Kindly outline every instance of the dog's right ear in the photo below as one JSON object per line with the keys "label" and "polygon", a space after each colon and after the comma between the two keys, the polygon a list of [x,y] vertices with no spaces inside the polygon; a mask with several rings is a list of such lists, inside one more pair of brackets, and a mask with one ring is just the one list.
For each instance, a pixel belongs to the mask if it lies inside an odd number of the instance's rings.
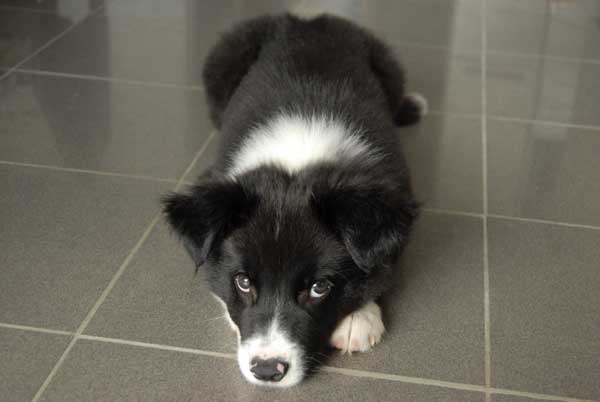
{"label": "dog's right ear", "polygon": [[239,183],[231,180],[218,180],[199,184],[191,188],[190,192],[186,194],[172,193],[163,199],[164,212],[170,225],[181,238],[184,245],[197,267],[203,264],[214,249],[233,229],[242,225],[252,211],[256,201],[255,197],[247,193]]}

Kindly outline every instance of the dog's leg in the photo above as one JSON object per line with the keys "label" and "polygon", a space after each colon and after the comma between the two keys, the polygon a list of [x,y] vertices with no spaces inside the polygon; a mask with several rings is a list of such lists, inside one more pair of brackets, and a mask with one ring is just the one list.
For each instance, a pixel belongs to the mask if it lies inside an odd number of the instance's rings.
{"label": "dog's leg", "polygon": [[221,39],[211,50],[205,63],[202,75],[207,97],[211,120],[218,130],[221,125],[222,115],[231,97],[251,66],[256,60],[264,41],[268,38],[274,23],[274,17],[268,16],[263,16],[249,20],[238,25],[231,31],[225,34]]}
{"label": "dog's leg", "polygon": [[330,342],[333,347],[340,349],[343,353],[362,352],[367,351],[380,341],[381,337],[385,330],[382,320],[380,307],[372,300],[356,311],[346,317],[339,323],[332,336]]}

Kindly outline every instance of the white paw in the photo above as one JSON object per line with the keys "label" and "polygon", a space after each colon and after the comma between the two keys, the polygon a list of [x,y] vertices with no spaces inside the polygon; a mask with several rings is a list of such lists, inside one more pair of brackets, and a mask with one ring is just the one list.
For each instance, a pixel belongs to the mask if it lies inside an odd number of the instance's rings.
{"label": "white paw", "polygon": [[373,302],[369,302],[358,310],[344,318],[339,324],[332,335],[330,342],[332,346],[342,351],[342,353],[363,352],[368,350],[381,340],[381,337],[385,330],[381,315],[381,311],[378,305]]}

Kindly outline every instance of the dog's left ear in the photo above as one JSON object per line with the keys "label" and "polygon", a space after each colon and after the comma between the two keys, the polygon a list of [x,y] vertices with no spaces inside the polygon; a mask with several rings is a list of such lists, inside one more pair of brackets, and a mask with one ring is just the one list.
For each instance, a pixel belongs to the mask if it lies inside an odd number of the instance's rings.
{"label": "dog's left ear", "polygon": [[359,189],[334,189],[324,192],[314,194],[313,202],[319,218],[342,240],[356,265],[365,272],[370,272],[375,267],[388,265],[393,262],[402,248],[406,243],[412,224],[418,213],[418,206],[410,196],[381,188]]}
{"label": "dog's left ear", "polygon": [[243,224],[255,202],[254,197],[246,193],[240,184],[229,180],[209,180],[201,183],[193,187],[188,194],[173,193],[163,199],[164,211],[170,225],[181,238],[186,249],[197,267],[203,264],[218,244],[235,228]]}

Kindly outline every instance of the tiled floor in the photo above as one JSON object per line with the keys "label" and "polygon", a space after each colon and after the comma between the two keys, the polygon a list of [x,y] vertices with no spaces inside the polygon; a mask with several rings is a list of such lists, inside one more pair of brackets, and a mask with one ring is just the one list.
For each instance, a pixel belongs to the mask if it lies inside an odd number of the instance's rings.
{"label": "tiled floor", "polygon": [[[292,0],[228,1],[96,0],[0,0],[0,385],[1,402],[130,401],[471,401],[475,402],[600,401],[600,2],[596,0],[411,0],[394,1]],[[198,75],[203,58],[220,31],[241,18],[298,7],[336,12],[374,29],[395,47],[408,68],[410,89],[426,94],[433,112],[418,126],[400,131],[413,173],[415,188],[425,208],[383,307],[388,330],[383,342],[368,354],[334,357],[318,375],[290,391],[256,389],[244,382],[232,358],[236,342],[216,304],[160,218],[158,200],[163,193],[190,181],[210,164],[218,138],[208,122]]]}

